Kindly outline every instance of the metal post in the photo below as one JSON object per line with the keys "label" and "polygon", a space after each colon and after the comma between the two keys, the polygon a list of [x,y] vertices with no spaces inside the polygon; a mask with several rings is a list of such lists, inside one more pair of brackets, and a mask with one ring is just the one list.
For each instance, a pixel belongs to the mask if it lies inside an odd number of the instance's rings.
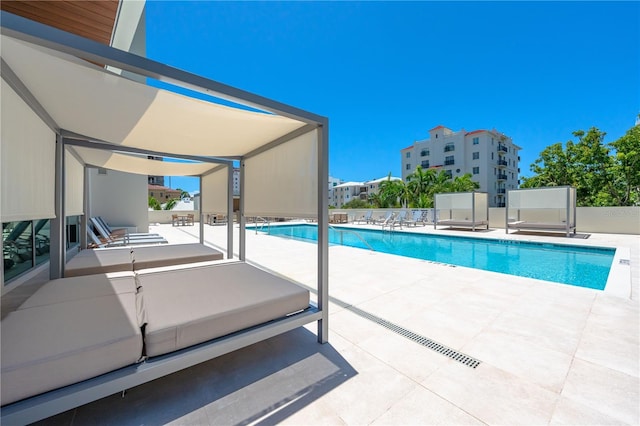
{"label": "metal post", "polygon": [[508,225],[509,217],[508,213],[509,209],[509,191],[505,191],[505,233],[508,234]]}
{"label": "metal post", "polygon": [[90,216],[90,201],[89,196],[90,192],[89,188],[90,184],[90,170],[85,164],[83,172],[83,210],[84,214],[80,217],[80,241],[81,249],[86,249],[88,245],[87,237],[87,233],[88,219]]}
{"label": "metal post", "polygon": [[570,193],[570,189],[568,186],[566,189],[566,221],[566,225],[565,229],[566,233],[566,237],[569,237],[570,233],[570,225],[571,227],[570,220],[570,214],[571,216],[570,208],[571,198]]}
{"label": "metal post", "polygon": [[232,163],[228,165],[227,200],[227,259],[233,259],[233,165]]}
{"label": "metal post", "polygon": [[328,169],[329,155],[328,132],[328,120],[325,119],[323,124],[317,128],[318,136],[318,171],[317,193],[318,201],[318,254],[317,270],[318,302],[318,307],[321,312],[321,318],[318,322],[318,343],[328,343],[329,329],[328,321],[329,315],[328,309],[329,305],[328,278],[328,201],[327,197],[328,189]]}
{"label": "metal post", "polygon": [[200,199],[199,208],[199,215],[200,219],[199,224],[199,236],[200,244],[204,244],[204,226],[205,216],[203,208],[203,198],[204,200],[203,191],[203,177],[199,176]]}
{"label": "metal post", "polygon": [[55,162],[54,197],[55,207],[55,217],[51,221],[51,226],[50,267],[50,279],[64,278],[64,268],[66,257],[66,235],[64,202],[65,198],[65,178],[64,174],[65,153],[64,140],[59,133],[56,137]]}
{"label": "metal post", "polygon": [[240,160],[239,190],[239,258],[242,262],[246,260],[246,226],[244,189],[245,175],[245,165],[244,158]]}

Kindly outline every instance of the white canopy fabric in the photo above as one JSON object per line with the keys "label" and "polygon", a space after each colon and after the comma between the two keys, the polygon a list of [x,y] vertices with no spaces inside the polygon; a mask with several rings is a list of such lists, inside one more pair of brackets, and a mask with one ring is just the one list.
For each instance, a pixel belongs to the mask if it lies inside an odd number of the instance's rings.
{"label": "white canopy fabric", "polygon": [[218,164],[210,163],[186,163],[167,161],[161,161],[144,158],[138,156],[123,154],[107,151],[75,146],[74,149],[87,165],[136,174],[151,175],[182,176],[198,176],[218,166]]}
{"label": "white canopy fabric", "polygon": [[201,197],[201,211],[207,213],[226,214],[228,206],[228,168],[226,167],[217,165],[218,169],[202,178]]}
{"label": "white canopy fabric", "polygon": [[126,79],[89,63],[70,56],[2,35],[2,57],[18,76],[58,125],[65,130],[115,144],[152,151],[188,155],[211,156],[242,156],[307,124],[290,118],[228,107],[170,92]]}

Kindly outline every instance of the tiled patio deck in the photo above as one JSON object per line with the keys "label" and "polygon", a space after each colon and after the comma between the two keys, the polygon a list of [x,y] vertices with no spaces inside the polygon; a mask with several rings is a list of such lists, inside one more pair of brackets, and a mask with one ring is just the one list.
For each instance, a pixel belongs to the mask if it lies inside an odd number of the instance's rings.
{"label": "tiled patio deck", "polygon": [[[46,420],[46,424],[164,424],[207,425],[260,423],[329,424],[640,424],[639,312],[638,293],[638,236],[596,234],[574,243],[626,247],[631,250],[632,299],[613,296],[603,292],[460,267],[455,267],[341,246],[330,246],[330,296],[339,302],[330,305],[330,339],[327,345],[316,344],[314,324],[172,375],[107,398]],[[247,258],[315,289],[316,245],[253,233],[247,231]],[[475,370],[414,342],[354,313],[345,304],[368,312],[482,361]],[[151,226],[172,243],[193,242],[199,227]],[[206,242],[224,249],[226,226],[205,226]],[[481,236],[505,238],[504,230],[493,230]],[[543,240],[548,237],[511,235],[510,238]],[[470,232],[445,230],[437,232],[470,236]],[[434,232],[430,226],[418,231]]]}

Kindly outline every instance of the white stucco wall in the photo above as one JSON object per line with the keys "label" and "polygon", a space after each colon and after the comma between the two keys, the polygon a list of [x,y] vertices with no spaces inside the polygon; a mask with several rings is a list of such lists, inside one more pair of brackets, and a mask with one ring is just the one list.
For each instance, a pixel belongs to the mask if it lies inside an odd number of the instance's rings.
{"label": "white stucco wall", "polygon": [[106,174],[98,174],[98,169],[90,169],[90,217],[100,216],[108,223],[113,226],[136,227],[138,232],[148,232],[148,203],[147,176],[108,170]]}

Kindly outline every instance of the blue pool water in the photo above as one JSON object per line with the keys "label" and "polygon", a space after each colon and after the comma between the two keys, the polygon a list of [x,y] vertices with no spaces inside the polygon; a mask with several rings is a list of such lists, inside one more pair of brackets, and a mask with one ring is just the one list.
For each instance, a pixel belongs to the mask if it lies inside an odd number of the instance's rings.
{"label": "blue pool water", "polygon": [[[339,228],[356,232],[376,251],[443,263],[573,285],[601,290],[605,287],[615,250],[611,248],[581,247],[555,244],[522,242],[516,241],[429,235],[401,232],[387,232],[365,229]],[[268,233],[273,235],[310,241],[317,241],[317,227],[313,225],[283,225],[270,227]],[[368,249],[367,245],[351,232],[342,232],[329,228],[329,243]]]}

